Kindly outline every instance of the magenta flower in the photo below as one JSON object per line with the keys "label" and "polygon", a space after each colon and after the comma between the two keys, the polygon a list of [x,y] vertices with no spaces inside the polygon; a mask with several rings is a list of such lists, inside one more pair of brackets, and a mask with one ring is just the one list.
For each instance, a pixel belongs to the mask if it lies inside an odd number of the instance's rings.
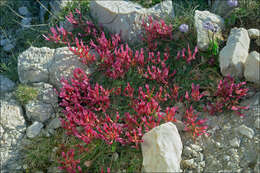
{"label": "magenta flower", "polygon": [[190,27],[186,24],[182,24],[181,26],[180,24],[179,30],[184,33],[188,32],[189,28]]}

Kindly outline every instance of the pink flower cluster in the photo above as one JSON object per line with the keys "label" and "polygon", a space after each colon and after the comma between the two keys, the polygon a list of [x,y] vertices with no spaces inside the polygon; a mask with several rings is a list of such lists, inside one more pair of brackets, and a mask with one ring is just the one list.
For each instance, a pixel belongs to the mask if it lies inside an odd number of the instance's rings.
{"label": "pink flower cluster", "polygon": [[[76,9],[76,15],[70,14],[66,18],[75,27],[83,28],[84,33],[76,36],[62,28],[51,28],[52,35],[45,36],[46,40],[67,44],[69,48],[74,54],[78,55],[84,64],[96,63],[98,70],[102,71],[110,78],[114,79],[123,78],[130,69],[139,73],[143,78],[155,81],[161,85],[159,88],[151,87],[147,84],[143,87],[135,89],[128,83],[125,88],[120,87],[116,88],[107,89],[97,83],[92,85],[89,78],[84,71],[78,68],[74,70],[73,77],[69,80],[61,79],[62,87],[59,94],[61,100],[60,105],[63,109],[64,115],[61,119],[62,127],[66,129],[68,135],[72,135],[83,141],[86,145],[95,140],[100,140],[104,141],[109,145],[116,143],[123,145],[130,145],[137,148],[142,141],[143,134],[153,128],[165,122],[176,122],[175,115],[178,111],[178,107],[173,106],[161,107],[162,103],[169,101],[173,103],[179,102],[183,102],[186,110],[184,117],[185,131],[190,131],[194,138],[206,133],[207,126],[203,124],[208,120],[206,119],[201,119],[192,105],[204,99],[204,95],[200,90],[200,86],[192,83],[191,92],[186,91],[184,95],[179,94],[180,87],[175,84],[171,87],[172,79],[177,71],[171,69],[167,62],[170,58],[169,48],[163,53],[159,52],[155,53],[160,40],[166,41],[172,38],[172,25],[166,25],[164,21],[155,21],[150,17],[147,25],[143,22],[144,31],[144,39],[147,43],[150,51],[145,53],[143,49],[134,51],[126,44],[120,43],[120,35],[112,35],[109,39],[102,30],[98,29],[90,22],[84,22],[80,12]],[[238,112],[247,108],[238,106],[238,101],[247,94],[247,89],[242,88],[246,83],[235,84],[233,78],[228,77],[220,81],[214,96],[218,98],[216,103],[210,103],[206,110],[213,114],[220,111],[224,108]],[[81,173],[81,168],[77,166],[81,161],[74,159],[74,150],[70,150],[67,154],[62,154],[63,160],[61,169],[66,169],[69,173],[77,170]],[[121,116],[117,110],[111,108],[111,97],[120,96],[129,101],[127,111]],[[188,64],[195,60],[198,51],[197,46],[192,53],[188,44],[187,53],[185,48],[177,54],[177,60],[181,58]],[[82,40],[85,36],[94,38],[88,44]],[[98,57],[89,53],[93,49],[97,52]]]}
{"label": "pink flower cluster", "polygon": [[142,24],[142,25],[145,31],[143,38],[144,41],[148,44],[148,48],[153,51],[156,50],[160,41],[167,41],[172,40],[173,37],[172,34],[173,29],[171,25],[167,25],[163,20],[157,21],[155,20],[151,17],[149,17],[148,22],[147,24],[144,20]]}
{"label": "pink flower cluster", "polygon": [[245,87],[246,82],[243,82],[236,84],[234,78],[233,78],[229,76],[227,77],[225,77],[224,80],[220,80],[218,84],[218,86],[216,92],[214,93],[214,97],[216,97],[216,102],[212,103],[208,103],[208,107],[204,109],[206,109],[208,110],[210,114],[214,114],[218,112],[222,112],[224,109],[228,110],[232,110],[236,112],[239,116],[243,116],[243,113],[242,115],[241,110],[246,109],[248,109],[248,106],[239,106],[239,102],[241,98],[247,95],[248,89],[246,88]]}

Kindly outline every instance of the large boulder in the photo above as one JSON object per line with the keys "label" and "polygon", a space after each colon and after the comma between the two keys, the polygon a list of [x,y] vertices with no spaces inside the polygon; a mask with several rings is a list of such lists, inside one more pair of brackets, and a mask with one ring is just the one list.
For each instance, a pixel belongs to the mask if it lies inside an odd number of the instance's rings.
{"label": "large boulder", "polygon": [[25,51],[18,56],[18,73],[21,84],[22,83],[44,82],[48,82],[49,76],[48,68],[50,61],[53,57],[55,51],[56,50],[45,47],[39,48],[33,47],[31,47]]}
{"label": "large boulder", "polygon": [[180,164],[181,160],[182,148],[183,148],[180,136],[177,129],[175,125],[170,122],[169,122],[156,127],[150,131],[148,133],[144,134],[143,139],[144,142],[141,144],[143,157],[143,167],[145,172],[180,172]]}
{"label": "large boulder", "polygon": [[0,102],[0,141],[1,145],[0,146],[1,168],[1,172],[14,172],[21,169],[21,165],[22,165],[21,161],[20,148],[21,150],[20,145],[25,134],[26,127],[25,120],[23,116],[23,112],[21,107],[16,101],[12,99],[7,99],[9,100],[2,99]]}
{"label": "large boulder", "polygon": [[87,66],[80,61],[78,56],[74,55],[67,47],[62,47],[64,48],[60,48],[56,49],[53,60],[49,69],[50,75],[50,82],[55,88],[60,89],[62,86],[60,81],[62,78],[69,79],[73,76],[73,72],[75,68],[80,68],[86,72],[86,74],[90,74],[92,71],[92,69]]}
{"label": "large boulder", "polygon": [[233,77],[236,77],[243,78],[244,64],[248,55],[250,41],[247,30],[243,28],[233,28],[230,33],[228,40],[225,47],[220,51],[219,57],[220,67],[222,75],[226,76],[229,75]]}
{"label": "large boulder", "polygon": [[[215,38],[222,39],[222,31],[224,28],[224,20],[219,16],[208,11],[201,11],[197,10],[196,9],[194,18],[195,22],[195,25],[197,33],[197,45],[200,50],[205,51],[208,49],[210,41],[212,40],[213,34]],[[216,33],[214,33],[213,32],[208,30],[204,27],[205,23],[209,23],[211,24],[218,29]]]}
{"label": "large boulder", "polygon": [[147,19],[148,16],[152,16],[158,18],[174,17],[174,13],[172,3],[170,0],[164,1],[149,9],[144,8],[138,4],[129,1],[119,0],[117,1],[90,1],[90,11],[92,16],[97,20],[98,24],[102,25],[112,33],[115,34],[121,34],[121,39],[122,39],[131,43],[138,42],[140,41],[140,36],[142,28],[142,21]]}
{"label": "large boulder", "polygon": [[246,59],[245,64],[244,78],[245,77],[247,81],[253,82],[259,85],[260,85],[260,74],[259,76],[260,68],[260,56],[258,52],[254,51],[253,52],[252,51]]}

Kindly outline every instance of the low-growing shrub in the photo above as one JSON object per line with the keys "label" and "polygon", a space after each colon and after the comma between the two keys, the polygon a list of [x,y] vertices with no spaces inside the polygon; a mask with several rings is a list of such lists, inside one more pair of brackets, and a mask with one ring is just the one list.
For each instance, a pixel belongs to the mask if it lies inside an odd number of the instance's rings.
{"label": "low-growing shrub", "polygon": [[34,88],[27,85],[20,84],[17,88],[15,92],[15,95],[18,101],[23,105],[27,104],[29,101],[34,100],[37,98],[38,94],[38,90]]}

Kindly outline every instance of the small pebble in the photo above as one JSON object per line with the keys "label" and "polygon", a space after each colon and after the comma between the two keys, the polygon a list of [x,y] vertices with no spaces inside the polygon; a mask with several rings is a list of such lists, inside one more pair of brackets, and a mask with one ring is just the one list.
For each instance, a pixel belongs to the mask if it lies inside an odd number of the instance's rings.
{"label": "small pebble", "polygon": [[237,138],[235,138],[229,141],[229,142],[232,147],[237,147],[237,149],[240,145],[240,140]]}
{"label": "small pebble", "polygon": [[244,125],[242,125],[239,127],[238,128],[239,133],[251,139],[253,138],[254,134],[254,130],[253,130],[250,128]]}

